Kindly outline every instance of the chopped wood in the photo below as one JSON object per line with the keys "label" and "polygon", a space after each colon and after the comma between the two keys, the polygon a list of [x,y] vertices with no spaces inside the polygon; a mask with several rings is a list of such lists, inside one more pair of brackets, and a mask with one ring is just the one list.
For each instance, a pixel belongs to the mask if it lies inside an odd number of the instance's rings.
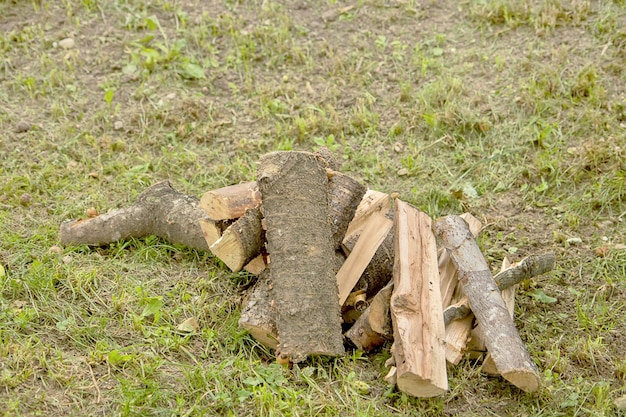
{"label": "chopped wood", "polygon": [[393,221],[387,218],[384,213],[378,211],[369,216],[368,221],[362,231],[354,248],[338,272],[336,278],[339,289],[339,304],[343,305],[352,290],[381,244],[393,226]]}
{"label": "chopped wood", "polygon": [[200,200],[200,206],[206,213],[208,217],[216,221],[223,220],[236,219],[244,215],[245,211],[259,206],[261,198],[256,182],[252,181],[221,188],[209,191],[203,194]]}
{"label": "chopped wood", "polygon": [[448,389],[444,343],[445,332],[443,321],[436,243],[431,230],[431,218],[403,201],[396,200],[395,215],[395,248],[394,287],[391,298],[391,313],[394,332],[394,341],[393,354],[397,368],[396,375],[398,388],[407,394],[419,397],[430,397],[442,394]]}
{"label": "chopped wood", "polygon": [[[503,289],[500,285],[502,296],[510,316],[514,319],[515,301],[515,293],[519,284],[516,284]],[[491,375],[500,375],[490,354],[488,351],[481,368],[482,371]],[[498,275],[504,272],[511,267],[510,261],[505,257],[502,262],[501,271]]]}
{"label": "chopped wood", "polygon": [[254,275],[258,275],[265,269],[267,265],[266,260],[268,256],[260,254],[245,265],[243,269],[247,272]]}
{"label": "chopped wood", "polygon": [[276,349],[278,342],[278,335],[275,318],[275,313],[272,307],[272,296],[269,269],[263,270],[253,288],[248,292],[248,296],[244,302],[240,318],[238,322],[239,326],[246,330],[258,341],[262,344],[272,349]]}
{"label": "chopped wood", "polygon": [[204,217],[198,220],[204,237],[209,247],[219,239],[224,231],[231,223],[233,222],[229,220],[225,221],[215,221],[211,219],[207,216]]}
{"label": "chopped wood", "polygon": [[538,387],[540,382],[537,368],[525,347],[518,333],[513,320],[509,314],[503,299],[490,271],[486,261],[470,231],[467,222],[458,216],[447,216],[435,222],[433,229],[442,242],[457,267],[462,288],[469,300],[473,312],[482,327],[486,337],[485,342],[501,375],[507,380],[524,391],[529,392],[535,391]]}
{"label": "chopped wood", "polygon": [[325,169],[314,154],[303,152],[273,152],[262,157],[258,169],[258,182],[262,197],[262,210],[267,229],[266,236],[271,259],[270,276],[276,311],[276,322],[279,338],[278,354],[282,361],[287,359],[293,362],[301,362],[311,355],[339,355],[344,353],[337,285],[333,269],[334,247],[328,216],[328,180]]}
{"label": "chopped wood", "polygon": [[[450,305],[453,296],[458,283],[458,275],[457,270],[448,253],[443,247],[439,254],[438,263],[439,261],[439,270],[441,281],[442,304],[444,309]],[[483,227],[481,222],[475,217],[469,213],[464,213],[459,216],[468,222],[470,230],[475,237],[477,237]]]}
{"label": "chopped wood", "polygon": [[155,235],[172,243],[181,244],[194,249],[205,251],[209,250],[201,229],[198,225],[198,221],[206,216],[204,212],[199,206],[198,199],[192,196],[184,195],[173,188],[170,181],[166,180],[153,185],[142,192],[131,206],[116,210],[87,219],[66,221],[60,225],[59,236],[62,245],[103,245],[130,238],[139,238],[151,235]]}
{"label": "chopped wood", "polygon": [[368,306],[362,314],[344,335],[358,348],[365,352],[368,352],[380,347],[388,341],[393,340],[393,330],[390,313],[390,301],[393,288],[393,281],[391,281],[373,297]]}
{"label": "chopped wood", "polygon": [[[391,209],[391,199],[389,195],[375,190],[367,190],[356,210],[352,220],[348,226],[344,239],[344,243],[352,239],[356,239],[366,224],[370,215],[376,212],[389,212]],[[351,248],[346,252],[349,254]]]}
{"label": "chopped wood", "polygon": [[357,207],[361,201],[366,191],[366,187],[357,181],[346,175],[340,172],[335,171],[326,172],[329,177],[329,184],[328,188],[329,196],[329,219],[331,223],[331,230],[336,250],[340,247],[350,223],[354,217]]}
{"label": "chopped wood", "polygon": [[214,243],[210,247],[211,252],[221,260],[234,272],[240,271],[247,263],[251,261],[260,254],[263,246],[264,238],[264,233],[261,222],[261,212],[259,208],[255,208],[249,210],[225,230],[220,238]]}
{"label": "chopped wood", "polygon": [[445,327],[445,336],[446,360],[453,365],[457,365],[464,356],[470,336],[474,319],[474,315],[470,314],[458,320],[453,321]]}

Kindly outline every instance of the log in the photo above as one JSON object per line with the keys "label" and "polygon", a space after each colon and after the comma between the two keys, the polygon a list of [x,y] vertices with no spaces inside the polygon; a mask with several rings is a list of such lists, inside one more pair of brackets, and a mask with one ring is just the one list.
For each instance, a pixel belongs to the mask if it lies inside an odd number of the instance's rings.
{"label": "log", "polygon": [[389,195],[375,190],[367,190],[358,206],[345,234],[344,243],[351,240],[357,241],[356,239],[364,227],[370,215],[375,212],[388,212],[391,208],[391,199]]}
{"label": "log", "polygon": [[[533,255],[525,258],[518,263],[516,263],[494,276],[494,280],[498,286],[498,288],[502,291],[515,285],[526,279],[529,279],[547,272],[553,269],[555,264],[555,257],[554,253],[545,253],[547,254]],[[453,320],[460,319],[466,316],[470,311],[469,301],[466,297],[444,309],[444,322],[447,326]]]}
{"label": "log", "polygon": [[220,238],[214,243],[210,247],[211,252],[222,261],[234,272],[238,272],[248,263],[260,254],[263,247],[264,237],[264,233],[261,221],[262,217],[260,208],[253,208],[248,211],[225,230]]}
{"label": "log", "polygon": [[209,247],[219,239],[224,231],[233,221],[215,221],[206,216],[199,220],[200,227],[203,235]]}
{"label": "log", "polygon": [[390,313],[390,301],[393,288],[393,281],[391,281],[373,297],[369,305],[345,335],[357,348],[365,352],[369,352],[383,345],[388,341],[393,340],[393,330]]}
{"label": "log", "polygon": [[453,321],[445,327],[445,334],[446,360],[453,365],[457,365],[463,357],[467,349],[468,340],[469,340],[474,320],[474,314],[469,314],[463,318]]}
{"label": "log", "polygon": [[267,264],[266,259],[268,259],[268,256],[260,254],[245,265],[243,269],[247,272],[254,275],[259,275],[266,268]]}
{"label": "log", "polygon": [[445,332],[443,322],[436,242],[431,230],[431,218],[403,201],[396,200],[395,215],[395,245],[394,288],[391,298],[391,311],[394,339],[393,354],[396,365],[396,377],[398,388],[407,394],[419,397],[430,397],[440,395],[448,389],[444,343]]}
{"label": "log", "polygon": [[339,304],[343,305],[357,282],[381,244],[393,226],[393,221],[387,218],[384,213],[380,211],[369,216],[367,224],[364,228],[354,248],[338,272],[336,278],[339,290]]}
{"label": "log", "polygon": [[240,327],[246,330],[258,341],[265,346],[272,349],[276,349],[278,342],[278,335],[275,318],[275,313],[272,307],[272,294],[269,269],[266,269],[261,272],[257,281],[248,294],[243,304],[244,305],[238,323]]}
{"label": "log", "polygon": [[[441,281],[442,304],[444,309],[449,306],[458,283],[458,275],[457,270],[448,253],[443,247],[439,255],[439,270]],[[482,223],[475,217],[469,213],[464,213],[459,216],[467,221],[470,227],[470,230],[476,238],[482,228]]]}
{"label": "log", "polygon": [[518,333],[513,320],[508,313],[505,303],[489,269],[487,263],[469,229],[467,222],[458,216],[447,216],[434,223],[433,230],[449,253],[459,272],[459,279],[462,288],[469,300],[473,313],[485,332],[487,348],[491,353],[498,370],[503,377],[517,387],[527,392],[534,392],[538,387],[540,382],[537,367],[531,358]]}
{"label": "log", "polygon": [[329,184],[328,188],[329,196],[329,217],[331,224],[331,232],[336,246],[335,249],[339,248],[345,236],[349,225],[355,215],[356,210],[366,191],[366,187],[357,181],[346,175],[340,172],[334,171],[326,171],[329,178]]}
{"label": "log", "polygon": [[142,192],[131,206],[83,220],[71,220],[63,222],[60,226],[59,237],[62,245],[79,245],[83,244],[96,246],[103,245],[130,238],[139,238],[151,235],[155,235],[172,243],[184,245],[191,248],[207,252],[209,248],[198,224],[199,220],[206,216],[204,212],[199,206],[199,202],[197,198],[180,193],[173,188],[170,181],[166,180],[153,185]]}
{"label": "log", "polygon": [[[515,299],[515,293],[519,284],[515,284],[506,288],[500,288],[502,296],[510,316],[514,319]],[[482,371],[491,375],[500,375],[490,354],[488,351],[481,368]],[[505,257],[502,262],[501,271],[498,275],[504,272],[511,267],[510,261]],[[479,332],[483,334],[485,332]],[[498,281],[496,281],[497,285]]]}
{"label": "log", "polygon": [[270,278],[272,282],[276,313],[276,323],[279,337],[278,356],[281,361],[301,362],[311,355],[340,355],[345,352],[342,337],[341,318],[337,285],[333,269],[334,245],[328,217],[328,180],[325,168],[314,154],[303,152],[274,152],[261,157],[257,175],[262,198],[261,208],[267,229],[266,233],[268,248],[271,257]]}
{"label": "log", "polygon": [[200,206],[206,213],[208,217],[216,221],[223,220],[236,219],[244,215],[245,211],[259,206],[261,198],[256,182],[251,181],[221,188],[209,191],[203,194],[200,200]]}

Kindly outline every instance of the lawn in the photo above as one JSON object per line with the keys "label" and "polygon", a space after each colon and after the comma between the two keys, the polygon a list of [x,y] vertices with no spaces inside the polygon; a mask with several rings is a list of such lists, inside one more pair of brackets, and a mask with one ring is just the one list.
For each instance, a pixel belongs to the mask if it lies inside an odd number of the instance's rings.
{"label": "lawn", "polygon": [[[597,416],[626,415],[614,402],[626,395],[626,2],[622,0],[429,0],[289,1],[109,0],[0,0],[0,412],[5,416],[157,416],[231,415],[236,416],[385,416],[400,415],[487,416]],[[101,213],[131,204],[146,187],[166,178],[185,194],[199,196],[211,189],[255,179],[258,157],[273,150],[315,150],[324,145],[331,149],[347,174],[376,190],[396,194],[433,217],[470,212],[486,225],[478,241],[494,272],[505,257],[515,262],[528,255],[554,251],[558,263],[552,272],[524,282],[517,296],[516,325],[540,371],[542,386],[537,393],[526,394],[501,379],[486,377],[469,358],[449,370],[450,391],[438,398],[419,399],[406,396],[383,382],[390,345],[371,355],[352,350],[344,357],[311,359],[288,370],[275,363],[274,354],[237,327],[242,295],[254,278],[246,273],[232,273],[213,256],[152,237],[118,242],[103,247],[61,247],[57,232],[63,220],[83,218],[94,209]],[[176,328],[191,316],[199,321],[199,330],[188,334]]]}

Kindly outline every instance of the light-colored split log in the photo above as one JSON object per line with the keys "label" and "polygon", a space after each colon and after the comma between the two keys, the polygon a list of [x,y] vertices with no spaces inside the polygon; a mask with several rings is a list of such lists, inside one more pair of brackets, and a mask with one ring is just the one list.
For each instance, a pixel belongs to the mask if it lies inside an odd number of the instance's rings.
{"label": "light-colored split log", "polygon": [[537,367],[530,356],[523,343],[490,271],[486,261],[470,231],[467,222],[458,216],[447,216],[435,222],[433,229],[449,253],[459,272],[459,280],[463,290],[469,299],[472,310],[478,321],[481,325],[486,336],[485,341],[498,370],[503,377],[517,387],[527,392],[535,391],[538,387],[540,382]]}
{"label": "light-colored split log", "polygon": [[390,314],[390,301],[393,288],[393,280],[373,297],[369,305],[363,313],[353,325],[345,334],[348,339],[350,339],[355,346],[365,352],[371,351],[381,346],[387,341],[393,339],[393,331]]}
{"label": "light-colored split log", "polygon": [[370,215],[361,233],[357,242],[352,251],[338,272],[336,276],[339,292],[339,302],[342,306],[369,263],[380,245],[393,225],[393,221],[387,218],[380,210]]}
{"label": "light-colored split log", "polygon": [[387,213],[391,208],[391,199],[389,195],[375,190],[367,190],[357,208],[353,218],[348,227],[343,240],[345,242],[360,234],[367,223],[369,217],[372,213],[379,212]]}
{"label": "light-colored split log", "polygon": [[443,321],[436,243],[431,230],[431,219],[425,214],[403,201],[396,200],[395,215],[395,243],[394,288],[391,298],[391,313],[394,332],[394,346],[393,353],[397,369],[396,374],[398,389],[410,395],[420,397],[430,397],[440,395],[448,389],[444,343],[445,332]]}
{"label": "light-colored split log", "polygon": [[200,206],[212,220],[219,220],[236,219],[244,215],[247,210],[257,207],[261,201],[261,196],[256,182],[252,181],[229,186],[209,191],[203,194],[200,200]]}

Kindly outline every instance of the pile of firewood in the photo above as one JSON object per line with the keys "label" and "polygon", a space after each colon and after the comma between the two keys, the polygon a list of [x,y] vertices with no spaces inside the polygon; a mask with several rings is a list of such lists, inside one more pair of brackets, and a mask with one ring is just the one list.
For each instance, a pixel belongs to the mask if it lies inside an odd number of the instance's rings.
{"label": "pile of firewood", "polygon": [[300,362],[313,355],[342,355],[347,344],[368,352],[392,342],[387,380],[409,395],[428,397],[443,394],[448,388],[446,363],[457,364],[467,354],[482,358],[484,372],[500,375],[524,391],[533,392],[539,387],[539,372],[520,338],[513,320],[515,288],[520,281],[553,269],[555,255],[549,254],[528,257],[516,265],[505,264],[494,278],[474,238],[483,226],[470,214],[443,217],[433,223],[429,216],[402,200],[367,188],[339,171],[329,152],[274,152],[260,158],[257,180],[206,192],[200,200],[176,192],[167,181],[148,188],[132,206],[84,220],[64,222],[59,230],[62,244],[105,244],[121,239],[155,234],[171,241],[210,251],[233,271],[245,270],[259,277],[244,301],[239,322],[257,341],[275,350],[279,363]]}

